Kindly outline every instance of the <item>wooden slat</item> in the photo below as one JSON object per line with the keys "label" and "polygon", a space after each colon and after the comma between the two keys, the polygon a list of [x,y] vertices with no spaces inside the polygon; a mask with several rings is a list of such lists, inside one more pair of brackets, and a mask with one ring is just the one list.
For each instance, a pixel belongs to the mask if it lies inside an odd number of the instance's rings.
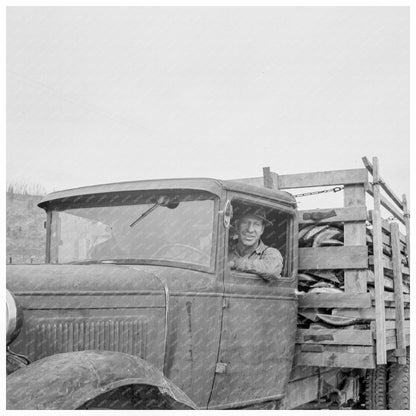
{"label": "wooden slat", "polygon": [[351,368],[366,368],[371,369],[375,367],[374,353],[353,353],[343,352],[325,351],[320,353],[308,352],[298,352],[296,359],[296,363],[299,365],[326,367],[336,367],[340,368],[344,367]]}
{"label": "wooden slat", "polygon": [[353,294],[341,293],[326,293],[318,294],[312,293],[308,293],[299,297],[299,308],[329,308],[333,307],[354,308],[364,308],[371,307],[371,295],[368,293]]}
{"label": "wooden slat", "polygon": [[407,249],[406,253],[410,263],[410,225],[409,210],[407,202],[407,198],[405,194],[404,193],[402,197],[403,199],[403,204],[404,218],[406,230],[406,243]]}
{"label": "wooden slat", "polygon": [[382,258],[383,254],[382,249],[382,229],[380,203],[381,199],[379,179],[380,180],[378,165],[378,159],[373,156],[373,179],[374,183],[373,190],[374,203],[373,220],[373,241],[374,263],[375,285],[375,315],[373,319],[376,319],[376,335],[377,339],[376,348],[376,361],[378,365],[387,364],[386,345],[386,338],[385,327],[386,313],[384,301],[384,279]]}
{"label": "wooden slat", "polygon": [[[330,210],[326,209],[307,210],[303,210],[299,211],[299,224],[326,223],[351,222],[362,221],[366,221],[367,217],[366,206],[358,206],[356,207],[338,208],[334,208]],[[318,221],[311,219],[307,218],[315,214],[319,217],[320,214],[326,211],[334,211],[336,215]]]}
{"label": "wooden slat", "polygon": [[[382,238],[383,244],[388,246],[391,247],[391,238],[390,233],[388,234],[384,232],[382,234]],[[400,232],[399,231],[400,241],[400,251],[404,253],[406,250],[406,244],[404,241],[406,237],[403,235],[400,236]]]}
{"label": "wooden slat", "polygon": [[[393,282],[393,278],[386,274],[389,272],[388,269],[384,269],[384,277],[383,281],[384,285],[384,289],[391,290],[393,290],[394,287]],[[405,294],[409,294],[410,291],[407,285],[404,285],[403,288],[403,293]],[[375,283],[373,282],[371,282],[373,283],[368,282],[368,286],[369,284],[370,286]],[[385,291],[384,293],[385,297],[389,292]],[[375,297],[372,298],[375,299]]]}
{"label": "wooden slat", "polygon": [[[384,287],[385,289],[389,289],[393,290],[393,282],[392,278],[388,277],[389,276],[384,276]],[[374,281],[372,282],[368,282],[369,286],[374,285]],[[375,296],[373,296],[373,299],[375,299]],[[389,292],[385,292],[385,294],[387,293]]]}
{"label": "wooden slat", "polygon": [[[409,268],[403,265],[402,264],[402,268],[403,282],[409,282],[410,275],[410,271]],[[384,273],[385,276],[390,277],[392,278],[393,276],[392,268],[390,268],[391,262],[388,262],[388,264],[385,264]],[[409,293],[409,291],[405,289],[404,288],[404,293]]]}
{"label": "wooden slat", "polygon": [[[387,329],[386,332],[386,337],[397,337],[397,333],[396,329]],[[404,342],[405,340],[405,336],[410,334],[410,327],[405,327],[404,330]],[[391,321],[386,321],[389,322]]]}
{"label": "wooden slat", "polygon": [[[403,289],[401,267],[401,261],[399,239],[399,229],[397,223],[392,223],[391,226],[392,252],[392,257],[394,280],[395,307],[396,309],[396,343],[398,349],[405,349],[406,345],[404,326],[404,308]],[[406,365],[406,357],[398,357],[399,364]]]}
{"label": "wooden slat", "polygon": [[[351,169],[349,170],[342,170],[315,172],[303,173],[298,174],[278,175],[274,172],[270,172],[269,178],[272,178],[273,189],[290,189],[308,187],[343,185],[368,183],[368,175],[366,169]],[[260,177],[242,178],[231,179],[230,181],[236,182],[240,182],[256,186],[263,187],[264,185],[264,176]]]}
{"label": "wooden slat", "polygon": [[307,248],[299,248],[299,270],[316,269],[349,269],[368,268],[368,253],[367,246],[350,246],[348,247],[329,247]]}
{"label": "wooden slat", "polygon": [[[391,330],[396,328],[396,324],[395,320],[389,320],[387,321],[386,322],[386,330]],[[405,320],[404,323],[404,327],[406,331],[409,330],[410,330],[410,320]]]}
{"label": "wooden slat", "polygon": [[314,343],[323,344],[346,345],[365,345],[369,346],[373,345],[373,338],[371,330],[357,330],[335,329],[321,329],[317,330],[307,329],[298,329],[296,343]]}
{"label": "wooden slat", "polygon": [[[405,224],[404,218],[402,212],[401,212],[390,203],[385,197],[381,196],[380,195],[380,200],[381,206],[382,206],[388,211],[398,220],[404,224]],[[367,192],[372,196],[373,196],[371,192],[371,186]]]}
{"label": "wooden slat", "polygon": [[[392,200],[399,208],[399,209],[403,210],[403,205],[401,200],[396,196],[394,192],[389,186],[382,178],[383,177],[379,176],[379,182],[381,183],[381,187]],[[373,175],[373,167],[371,163],[367,158],[368,157],[363,157],[362,159],[365,166],[369,172]]]}
{"label": "wooden slat", "polygon": [[374,353],[374,349],[372,346],[350,345],[325,345],[324,348],[325,351],[332,352],[353,353],[351,354],[361,353],[365,354],[366,353]]}
{"label": "wooden slat", "polygon": [[[387,210],[396,218],[405,225],[403,214],[389,202],[386,198],[381,195],[380,196],[380,204]],[[374,197],[375,192],[374,190],[376,185],[379,186],[381,185],[376,183],[376,180],[373,185],[369,184],[366,185],[366,191],[370,196]]]}
{"label": "wooden slat", "polygon": [[[385,306],[391,308],[395,308],[395,302],[393,301],[385,301]],[[373,306],[375,306],[375,302],[373,300],[372,305]]]}
{"label": "wooden slat", "polygon": [[[384,269],[389,269],[387,270],[393,271],[393,265],[392,261],[389,260],[389,258],[383,255],[382,258],[382,265]],[[410,269],[402,264],[401,265],[401,272],[404,274],[409,275],[410,273]],[[370,255],[369,257],[368,255],[368,261],[369,265],[374,265],[375,261],[375,260],[374,256]]]}
{"label": "wooden slat", "polygon": [[[381,218],[382,224],[382,231],[390,235],[391,231],[391,229],[390,222],[389,222],[385,219]],[[368,213],[368,219],[372,224],[373,222],[373,210],[369,210]],[[402,242],[405,244],[406,244],[406,237],[403,233],[399,232],[400,240]]]}
{"label": "wooden slat", "polygon": [[[332,315],[351,317],[354,317],[358,319],[362,319],[375,320],[376,318],[376,308],[356,309],[347,309],[342,308],[338,309],[332,309]],[[395,308],[384,308],[384,315],[386,320],[395,320]],[[406,308],[404,310],[405,319],[410,319],[410,309]]]}
{"label": "wooden slat", "polygon": [[322,186],[343,185],[368,183],[368,174],[366,169],[351,169],[349,170],[341,170],[303,173],[297,174],[279,175],[279,189],[287,189]]}
{"label": "wooden slat", "polygon": [[349,345],[325,344],[306,344],[304,343],[300,344],[296,344],[295,349],[295,356],[300,353],[305,352],[309,352],[320,353],[325,351],[330,352],[338,352],[355,354],[357,353],[361,354],[370,353],[374,353],[373,341],[371,345]]}
{"label": "wooden slat", "polygon": [[[395,308],[395,303],[396,302],[392,301],[385,300],[385,306],[391,308]],[[411,300],[406,301],[404,297],[404,303],[406,308],[409,307],[410,301]],[[371,306],[375,307],[375,303],[373,300]],[[408,295],[403,295],[406,296],[410,296]],[[393,294],[394,296],[394,293],[390,293]]]}
{"label": "wooden slat", "polygon": [[[390,302],[394,301],[394,296],[395,296],[393,292],[385,292],[384,296],[385,298],[385,302]],[[408,294],[403,294],[403,299],[404,303],[410,303],[410,295]]]}
{"label": "wooden slat", "polygon": [[[365,293],[367,290],[367,270],[345,270],[344,275],[344,289],[346,293]],[[365,222],[357,222],[349,223],[350,222],[344,224],[344,246],[366,246],[366,226]],[[344,207],[350,207],[362,206],[366,203],[364,186],[361,183],[357,185],[346,185],[344,188]]]}
{"label": "wooden slat", "polygon": [[[397,348],[396,337],[394,336],[386,339],[386,349],[389,350],[396,350]],[[405,341],[406,347],[410,345],[410,335],[406,335]]]}
{"label": "wooden slat", "polygon": [[357,353],[363,354],[368,353],[374,353],[374,349],[373,346],[352,345],[320,344],[314,344],[305,343],[301,344],[296,344],[296,348],[301,352],[319,352],[317,353],[323,352],[348,353],[354,354]]}

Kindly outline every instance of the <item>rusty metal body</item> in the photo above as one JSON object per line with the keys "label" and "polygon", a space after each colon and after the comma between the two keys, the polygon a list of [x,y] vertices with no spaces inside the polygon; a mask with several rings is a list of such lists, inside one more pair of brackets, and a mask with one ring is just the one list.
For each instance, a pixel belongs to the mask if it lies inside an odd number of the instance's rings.
{"label": "rusty metal body", "polygon": [[[127,365],[123,364],[126,354],[137,359],[133,367],[142,372],[140,383],[156,386],[170,383],[188,396],[182,403],[201,408],[221,408],[240,407],[284,397],[292,366],[295,345],[297,306],[295,291],[297,286],[297,225],[295,200],[287,193],[242,184],[205,179],[146,181],[88,187],[54,193],[38,204],[49,213],[58,204],[76,204],[80,198],[84,203],[92,195],[118,195],[165,190],[185,192],[198,190],[212,194],[215,199],[214,228],[212,242],[213,254],[209,267],[199,267],[167,261],[144,261],[140,264],[86,264],[82,265],[50,264],[35,266],[9,266],[7,270],[7,286],[24,310],[24,322],[21,332],[11,345],[13,351],[27,356],[33,364],[10,375],[23,384],[35,379],[33,366],[39,365],[43,372],[52,372],[45,378],[65,384],[63,372],[53,373],[62,359],[72,355],[75,365],[82,367],[80,351],[89,350],[94,361],[99,351],[114,351],[122,355],[111,354],[112,364],[102,369],[110,380],[118,359],[126,371],[117,375],[120,385],[126,384],[130,378]],[[287,216],[289,235],[287,251],[290,273],[274,283],[267,283],[255,275],[233,272],[226,266],[228,229],[224,222],[224,209],[228,201],[234,199],[252,201],[281,210]],[[43,402],[35,402],[8,392],[8,408],[44,408],[60,406],[55,396],[63,393],[59,388],[50,390]],[[140,367],[148,362],[154,370],[147,381]],[[50,247],[51,215],[48,213],[48,251]],[[66,401],[62,408],[73,408],[81,405],[79,400],[71,405]],[[85,384],[95,382],[81,372]],[[48,366],[53,357],[57,357],[54,366]],[[100,391],[88,388],[88,400],[92,391]],[[14,391],[11,380],[7,387]]]}

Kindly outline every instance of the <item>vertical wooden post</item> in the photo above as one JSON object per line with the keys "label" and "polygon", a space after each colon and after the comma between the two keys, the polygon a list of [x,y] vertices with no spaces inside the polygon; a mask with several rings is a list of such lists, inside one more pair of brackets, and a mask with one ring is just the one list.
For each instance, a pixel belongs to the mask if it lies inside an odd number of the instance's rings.
{"label": "vertical wooden post", "polygon": [[46,229],[46,238],[45,257],[45,263],[50,263],[51,258],[50,253],[51,255],[51,243],[52,217],[52,213],[50,210],[47,214]]}
{"label": "vertical wooden post", "polygon": [[403,286],[402,282],[401,261],[400,249],[399,230],[398,223],[391,223],[391,232],[392,254],[394,285],[395,312],[396,324],[396,354],[398,357],[399,364],[406,365],[406,338],[404,324],[405,317],[404,312]]}
{"label": "vertical wooden post", "polygon": [[270,171],[270,167],[263,167],[263,181],[264,187],[278,190],[279,188],[279,184],[278,175],[275,173]]}
{"label": "vertical wooden post", "polygon": [[[348,270],[344,271],[344,291],[347,293],[366,293],[367,289],[367,270],[358,270]],[[365,221],[358,222],[346,222],[344,225],[344,246],[366,245],[366,228]],[[365,189],[364,184],[359,184],[355,185],[344,185],[344,207],[361,206],[366,206],[365,195]]]}
{"label": "vertical wooden post", "polygon": [[409,217],[410,215],[407,203],[406,193],[402,195],[403,214],[405,223],[406,231],[406,252],[410,265],[410,224]]}
{"label": "vertical wooden post", "polygon": [[375,301],[376,323],[376,351],[377,355],[376,360],[378,365],[387,364],[386,343],[385,305],[384,294],[384,276],[383,263],[382,240],[382,232],[381,209],[380,201],[381,197],[380,192],[380,177],[377,157],[373,157],[373,192],[374,196],[373,227],[373,241],[374,263],[375,285]]}
{"label": "vertical wooden post", "polygon": [[272,189],[273,187],[273,181],[270,170],[270,167],[263,167],[263,175],[264,187]]}
{"label": "vertical wooden post", "polygon": [[271,176],[270,167],[263,167],[263,183],[264,187],[268,188],[272,188],[272,180]]}

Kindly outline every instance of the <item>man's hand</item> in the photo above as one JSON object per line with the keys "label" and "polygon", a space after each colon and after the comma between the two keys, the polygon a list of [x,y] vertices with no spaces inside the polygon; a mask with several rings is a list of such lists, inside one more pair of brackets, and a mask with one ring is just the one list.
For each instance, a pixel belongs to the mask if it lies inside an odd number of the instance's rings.
{"label": "man's hand", "polygon": [[231,259],[228,263],[228,264],[231,269],[235,269],[236,267],[236,265],[234,261],[232,260]]}

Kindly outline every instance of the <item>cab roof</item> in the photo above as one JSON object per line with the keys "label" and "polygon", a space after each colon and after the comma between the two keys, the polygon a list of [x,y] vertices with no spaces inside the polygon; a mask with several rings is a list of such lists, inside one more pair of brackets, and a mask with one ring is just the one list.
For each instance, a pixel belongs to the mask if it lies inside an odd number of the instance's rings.
{"label": "cab roof", "polygon": [[185,179],[163,179],[123,182],[88,186],[59,191],[46,195],[40,202],[38,206],[45,209],[52,203],[57,202],[57,203],[69,198],[84,195],[90,195],[108,193],[113,193],[150,190],[195,190],[208,192],[221,197],[223,192],[227,190],[270,199],[295,207],[297,202],[294,197],[288,192],[269,189],[264,187],[256,186],[233,180],[220,180],[209,178],[187,178]]}

